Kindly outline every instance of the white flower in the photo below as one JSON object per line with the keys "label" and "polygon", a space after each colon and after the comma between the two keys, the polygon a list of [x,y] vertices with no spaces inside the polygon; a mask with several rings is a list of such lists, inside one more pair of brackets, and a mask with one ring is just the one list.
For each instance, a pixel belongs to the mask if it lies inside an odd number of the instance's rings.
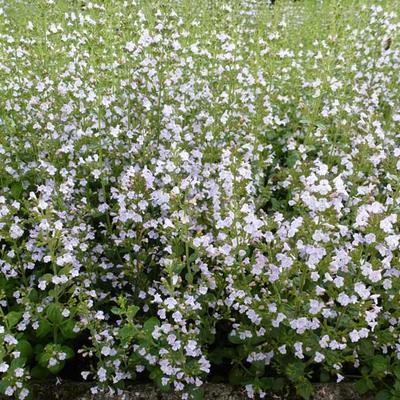
{"label": "white flower", "polygon": [[371,293],[369,289],[366,286],[366,285],[360,282],[359,282],[354,285],[354,289],[357,294],[364,300],[365,300],[369,298]]}
{"label": "white flower", "polygon": [[106,356],[109,356],[111,353],[111,348],[108,346],[103,346],[101,350],[101,353]]}
{"label": "white flower", "polygon": [[2,362],[0,365],[0,372],[4,372],[2,373],[6,372],[9,368],[9,365],[5,362]]}
{"label": "white flower", "polygon": [[100,382],[102,382],[106,381],[107,371],[102,367],[100,367],[97,373],[97,375],[99,379]]}
{"label": "white flower", "polygon": [[38,288],[44,291],[46,289],[47,283],[46,281],[42,280],[41,280],[38,285]]}
{"label": "white flower", "polygon": [[20,393],[18,398],[20,399],[18,400],[24,400],[29,394],[29,390],[25,388],[23,389],[22,389]]}
{"label": "white flower", "polygon": [[380,223],[380,228],[386,233],[391,233],[393,230],[393,224],[396,223],[397,219],[397,215],[396,214],[392,214],[387,217],[383,219]]}
{"label": "white flower", "polygon": [[358,342],[360,340],[360,336],[357,330],[354,330],[349,333],[350,340],[353,342]]}
{"label": "white flower", "polygon": [[371,244],[375,242],[376,241],[376,237],[375,234],[371,233],[370,233],[365,236],[365,241],[367,244]]}
{"label": "white flower", "polygon": [[12,345],[14,345],[18,343],[15,337],[9,334],[7,334],[6,336],[5,334],[4,340],[7,344]]}
{"label": "white flower", "polygon": [[88,380],[87,379],[90,374],[90,371],[83,371],[82,370],[81,375],[84,380]]}
{"label": "white flower", "polygon": [[48,366],[51,367],[56,366],[58,363],[57,359],[53,357],[51,357],[48,362]]}
{"label": "white flower", "polygon": [[166,306],[168,310],[172,310],[177,304],[177,302],[174,298],[170,297],[168,298],[164,301],[164,303]]}
{"label": "white flower", "polygon": [[344,286],[344,278],[340,276],[337,276],[333,281],[333,282],[337,288],[340,288]]}
{"label": "white flower", "polygon": [[251,384],[247,384],[245,387],[247,396],[249,397],[247,398],[253,399],[254,397],[254,390],[252,385]]}
{"label": "white flower", "polygon": [[312,300],[314,299],[310,300],[310,308],[309,312],[314,315],[319,313],[323,307],[324,305],[323,303],[318,301],[319,300]]}
{"label": "white flower", "polygon": [[299,359],[303,359],[304,358],[303,351],[303,344],[301,342],[297,342],[294,344],[295,352],[295,356],[299,358]]}
{"label": "white flower", "polygon": [[132,41],[128,42],[127,42],[125,46],[126,47],[124,48],[130,52],[134,51],[136,47],[134,43],[135,42],[130,42]]}
{"label": "white flower", "polygon": [[104,312],[102,311],[98,311],[97,313],[96,311],[95,318],[98,320],[103,320],[105,319]]}
{"label": "white flower", "polygon": [[325,358],[325,357],[322,353],[318,352],[316,352],[314,357],[314,361],[318,363],[322,362]]}
{"label": "white flower", "polygon": [[20,238],[24,233],[24,230],[20,228],[17,224],[12,224],[10,228],[10,234],[11,238],[16,239]]}
{"label": "white flower", "polygon": [[279,347],[278,346],[278,350],[281,354],[285,354],[287,353],[286,346],[287,345],[283,345]]}
{"label": "white flower", "polygon": [[337,383],[341,382],[344,378],[345,377],[340,374],[337,374],[337,381],[336,379]]}
{"label": "white flower", "polygon": [[338,297],[337,300],[341,305],[345,307],[351,303],[351,299],[346,293],[342,292],[341,292]]}
{"label": "white flower", "polygon": [[62,313],[63,317],[67,318],[68,316],[69,318],[70,313],[71,312],[67,309],[63,309]]}
{"label": "white flower", "polygon": [[164,116],[168,118],[169,117],[173,114],[174,110],[172,106],[168,105],[164,105],[162,112]]}
{"label": "white flower", "polygon": [[187,355],[193,357],[195,357],[199,355],[200,353],[200,351],[197,346],[197,342],[193,340],[189,340],[185,347],[184,346]]}

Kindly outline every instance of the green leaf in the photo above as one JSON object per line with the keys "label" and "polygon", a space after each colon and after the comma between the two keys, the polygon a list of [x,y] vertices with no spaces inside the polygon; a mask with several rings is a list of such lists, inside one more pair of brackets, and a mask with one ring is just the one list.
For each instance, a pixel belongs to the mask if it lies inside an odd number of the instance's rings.
{"label": "green leaf", "polygon": [[329,382],[331,379],[330,375],[327,373],[323,371],[320,374],[320,382],[325,383]]}
{"label": "green leaf", "polygon": [[305,364],[300,361],[295,361],[287,366],[286,369],[286,373],[288,377],[292,382],[296,382],[300,380],[304,376],[305,370]]}
{"label": "green leaf", "polygon": [[189,283],[190,284],[194,283],[193,282],[193,273],[191,272],[187,272],[185,275],[185,281]]}
{"label": "green leaf", "polygon": [[4,394],[7,388],[10,384],[11,383],[7,380],[4,379],[0,380],[0,393]]}
{"label": "green leaf", "polygon": [[199,387],[192,389],[190,393],[193,400],[202,400],[204,397],[204,388],[200,387]]}
{"label": "green leaf", "polygon": [[38,355],[38,361],[39,365],[43,367],[43,368],[47,368],[50,357],[51,357],[49,353],[45,351]]}
{"label": "green leaf", "polygon": [[240,385],[244,382],[245,378],[245,377],[244,373],[240,367],[236,366],[232,368],[229,373],[229,383],[233,384],[234,385]]}
{"label": "green leaf", "polygon": [[360,379],[355,383],[355,387],[358,393],[360,394],[364,394],[371,390],[375,387],[372,380],[367,377],[364,377]]}
{"label": "green leaf", "polygon": [[20,352],[21,356],[25,358],[29,358],[32,356],[33,350],[31,344],[26,340],[19,340],[17,346],[16,344],[16,349]]}
{"label": "green leaf", "polygon": [[254,335],[253,337],[248,339],[246,342],[251,344],[252,345],[256,346],[262,343],[265,343],[266,340],[264,336],[260,336]]}
{"label": "green leaf", "polygon": [[128,319],[132,320],[136,315],[140,308],[138,306],[134,305],[129,305],[127,311],[127,315]]}
{"label": "green leaf", "polygon": [[55,303],[51,303],[47,308],[47,310],[46,314],[49,320],[53,323],[57,325],[59,325],[63,322],[63,318],[62,314],[60,310],[60,305]]}
{"label": "green leaf", "polygon": [[145,321],[145,322],[143,325],[143,330],[146,332],[151,334],[156,326],[159,326],[159,322],[158,318],[154,317],[152,317]]}
{"label": "green leaf", "polygon": [[24,312],[16,311],[10,311],[6,316],[6,320],[8,324],[9,328],[11,328],[16,325],[17,325],[20,320],[21,320],[23,313]]}
{"label": "green leaf", "polygon": [[73,349],[71,347],[64,345],[62,345],[60,350],[65,353],[66,353],[66,359],[70,359],[74,357],[75,353]]}
{"label": "green leaf", "polygon": [[44,345],[39,343],[39,344],[34,345],[33,350],[34,353],[36,358],[37,360],[39,356],[44,350]]}
{"label": "green leaf", "polygon": [[360,344],[359,349],[360,347],[360,353],[367,359],[373,358],[375,351],[374,347],[372,343],[368,341],[362,341]]}
{"label": "green leaf", "polygon": [[173,253],[178,257],[180,257],[185,254],[185,244],[180,241],[176,241],[172,246]]}
{"label": "green leaf", "polygon": [[161,380],[163,376],[162,372],[157,368],[156,368],[152,370],[150,374],[150,379],[157,382],[158,383],[160,388],[164,385],[161,385]]}
{"label": "green leaf", "polygon": [[39,294],[37,290],[33,288],[30,292],[28,297],[31,302],[35,303],[37,302],[39,298]]}
{"label": "green leaf", "polygon": [[308,400],[310,399],[313,392],[313,386],[307,379],[303,379],[300,383],[296,385],[296,393],[304,399]]}
{"label": "green leaf", "polygon": [[380,391],[375,395],[375,400],[391,400],[392,398],[392,394],[386,389],[384,389]]}
{"label": "green leaf", "polygon": [[58,363],[54,366],[48,367],[48,369],[53,375],[57,375],[64,367],[65,365],[65,361],[58,361]]}
{"label": "green leaf", "polygon": [[394,376],[400,381],[400,364],[396,364],[392,366],[391,370]]}
{"label": "green leaf", "polygon": [[60,325],[60,331],[64,338],[68,339],[72,339],[78,336],[79,332],[74,332],[75,325],[76,325],[74,320],[69,319],[65,321]]}
{"label": "green leaf", "polygon": [[389,368],[389,359],[388,359],[382,355],[377,355],[373,357],[372,362],[372,370],[371,375],[376,376],[385,375],[385,373]]}
{"label": "green leaf", "polygon": [[273,385],[274,379],[275,378],[269,377],[258,378],[258,386],[265,391],[271,390]]}
{"label": "green leaf", "polygon": [[236,335],[230,334],[228,336],[229,343],[230,342],[233,344],[242,344],[244,341],[238,336],[240,335]]}
{"label": "green leaf", "polygon": [[35,365],[32,369],[31,368],[30,375],[34,378],[39,380],[47,378],[49,375],[49,371],[45,368],[39,365]]}
{"label": "green leaf", "polygon": [[44,281],[48,283],[52,281],[53,277],[53,275],[49,273],[42,275],[40,279],[42,281]]}
{"label": "green leaf", "polygon": [[122,310],[118,307],[115,306],[111,308],[111,312],[116,315],[120,315],[122,314]]}
{"label": "green leaf", "polygon": [[137,332],[137,328],[134,325],[130,324],[126,324],[121,328],[119,330],[119,335],[121,339],[125,339],[132,338],[135,334]]}
{"label": "green leaf", "polygon": [[252,375],[260,377],[264,375],[265,369],[265,361],[256,361],[252,363],[249,369]]}
{"label": "green leaf", "polygon": [[14,370],[18,368],[24,368],[27,361],[28,360],[24,357],[19,357],[21,358],[14,359],[11,361],[10,366],[10,370]]}
{"label": "green leaf", "polygon": [[13,183],[12,183],[10,188],[11,190],[11,192],[14,198],[18,200],[19,199],[21,198],[21,195],[23,191],[23,187],[21,182],[15,182]]}
{"label": "green leaf", "polygon": [[272,387],[272,391],[277,392],[279,392],[283,390],[285,386],[285,379],[283,378],[274,378]]}
{"label": "green leaf", "polygon": [[51,329],[51,325],[47,320],[43,319],[39,322],[39,326],[37,330],[36,331],[36,335],[39,339],[40,338],[44,337],[49,334],[52,328]]}
{"label": "green leaf", "polygon": [[296,163],[299,159],[300,158],[298,153],[296,152],[290,152],[287,158],[286,159],[286,163],[289,168],[292,168]]}
{"label": "green leaf", "polygon": [[209,360],[214,364],[218,364],[216,365],[222,364],[224,356],[223,349],[224,348],[218,347],[211,352],[208,355]]}

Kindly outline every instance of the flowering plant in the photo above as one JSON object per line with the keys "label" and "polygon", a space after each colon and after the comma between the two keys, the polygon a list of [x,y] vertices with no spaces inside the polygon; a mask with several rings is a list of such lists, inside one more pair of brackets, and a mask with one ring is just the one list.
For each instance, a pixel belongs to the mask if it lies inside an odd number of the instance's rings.
{"label": "flowering plant", "polygon": [[354,379],[360,393],[374,392],[378,400],[400,398],[400,268],[399,264],[400,158],[400,66],[398,1],[275,2],[274,6],[257,0],[142,1],[138,0],[89,1],[39,0],[34,2],[0,1],[0,316],[0,392],[21,400],[30,398],[29,380],[74,377],[79,366],[79,377],[93,382],[92,392],[121,390],[127,382],[151,379],[164,391],[175,390],[184,398],[201,399],[203,384],[210,376],[244,386],[249,398],[263,398],[271,392],[310,399],[315,381]]}

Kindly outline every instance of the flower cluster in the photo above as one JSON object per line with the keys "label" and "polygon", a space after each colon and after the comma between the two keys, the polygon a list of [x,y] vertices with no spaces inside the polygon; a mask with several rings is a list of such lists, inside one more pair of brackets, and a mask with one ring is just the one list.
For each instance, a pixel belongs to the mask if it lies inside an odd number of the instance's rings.
{"label": "flower cluster", "polygon": [[112,2],[40,0],[34,2],[0,1],[0,96],[0,392],[22,400],[30,397],[28,379],[49,379],[50,374],[64,378],[69,365],[80,365],[80,377],[93,383],[92,392],[121,390],[127,382],[150,378],[163,390],[175,390],[183,399],[201,398],[203,382],[224,367],[231,383],[244,385],[248,396],[264,398],[269,392],[282,392],[288,382],[303,399],[312,395],[312,381],[342,380],[357,375],[359,392],[384,390],[382,396],[400,396],[400,253],[400,62],[398,1],[352,2],[269,2],[254,0],[223,0],[216,2],[116,0]]}

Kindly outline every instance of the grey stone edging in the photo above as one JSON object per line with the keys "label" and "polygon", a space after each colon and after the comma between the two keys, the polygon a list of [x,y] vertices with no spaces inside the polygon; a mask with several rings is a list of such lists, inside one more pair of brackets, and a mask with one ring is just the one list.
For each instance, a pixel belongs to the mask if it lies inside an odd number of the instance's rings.
{"label": "grey stone edging", "polygon": [[[132,386],[124,391],[124,395],[109,395],[105,394],[91,395],[89,391],[90,384],[86,383],[72,382],[65,382],[59,385],[51,384],[46,385],[41,383],[31,384],[34,392],[33,400],[176,400],[180,398],[174,394],[170,394],[161,393],[154,385],[148,384],[140,384]],[[339,384],[329,383],[327,384],[315,384],[316,390],[313,399],[316,400],[372,400],[374,397],[366,396],[361,396],[357,394],[352,383],[341,383]],[[204,400],[245,400],[247,397],[242,389],[226,384],[206,384]],[[282,400],[278,396],[272,395],[265,398],[269,400]],[[9,399],[0,396],[0,400],[4,400]]]}

